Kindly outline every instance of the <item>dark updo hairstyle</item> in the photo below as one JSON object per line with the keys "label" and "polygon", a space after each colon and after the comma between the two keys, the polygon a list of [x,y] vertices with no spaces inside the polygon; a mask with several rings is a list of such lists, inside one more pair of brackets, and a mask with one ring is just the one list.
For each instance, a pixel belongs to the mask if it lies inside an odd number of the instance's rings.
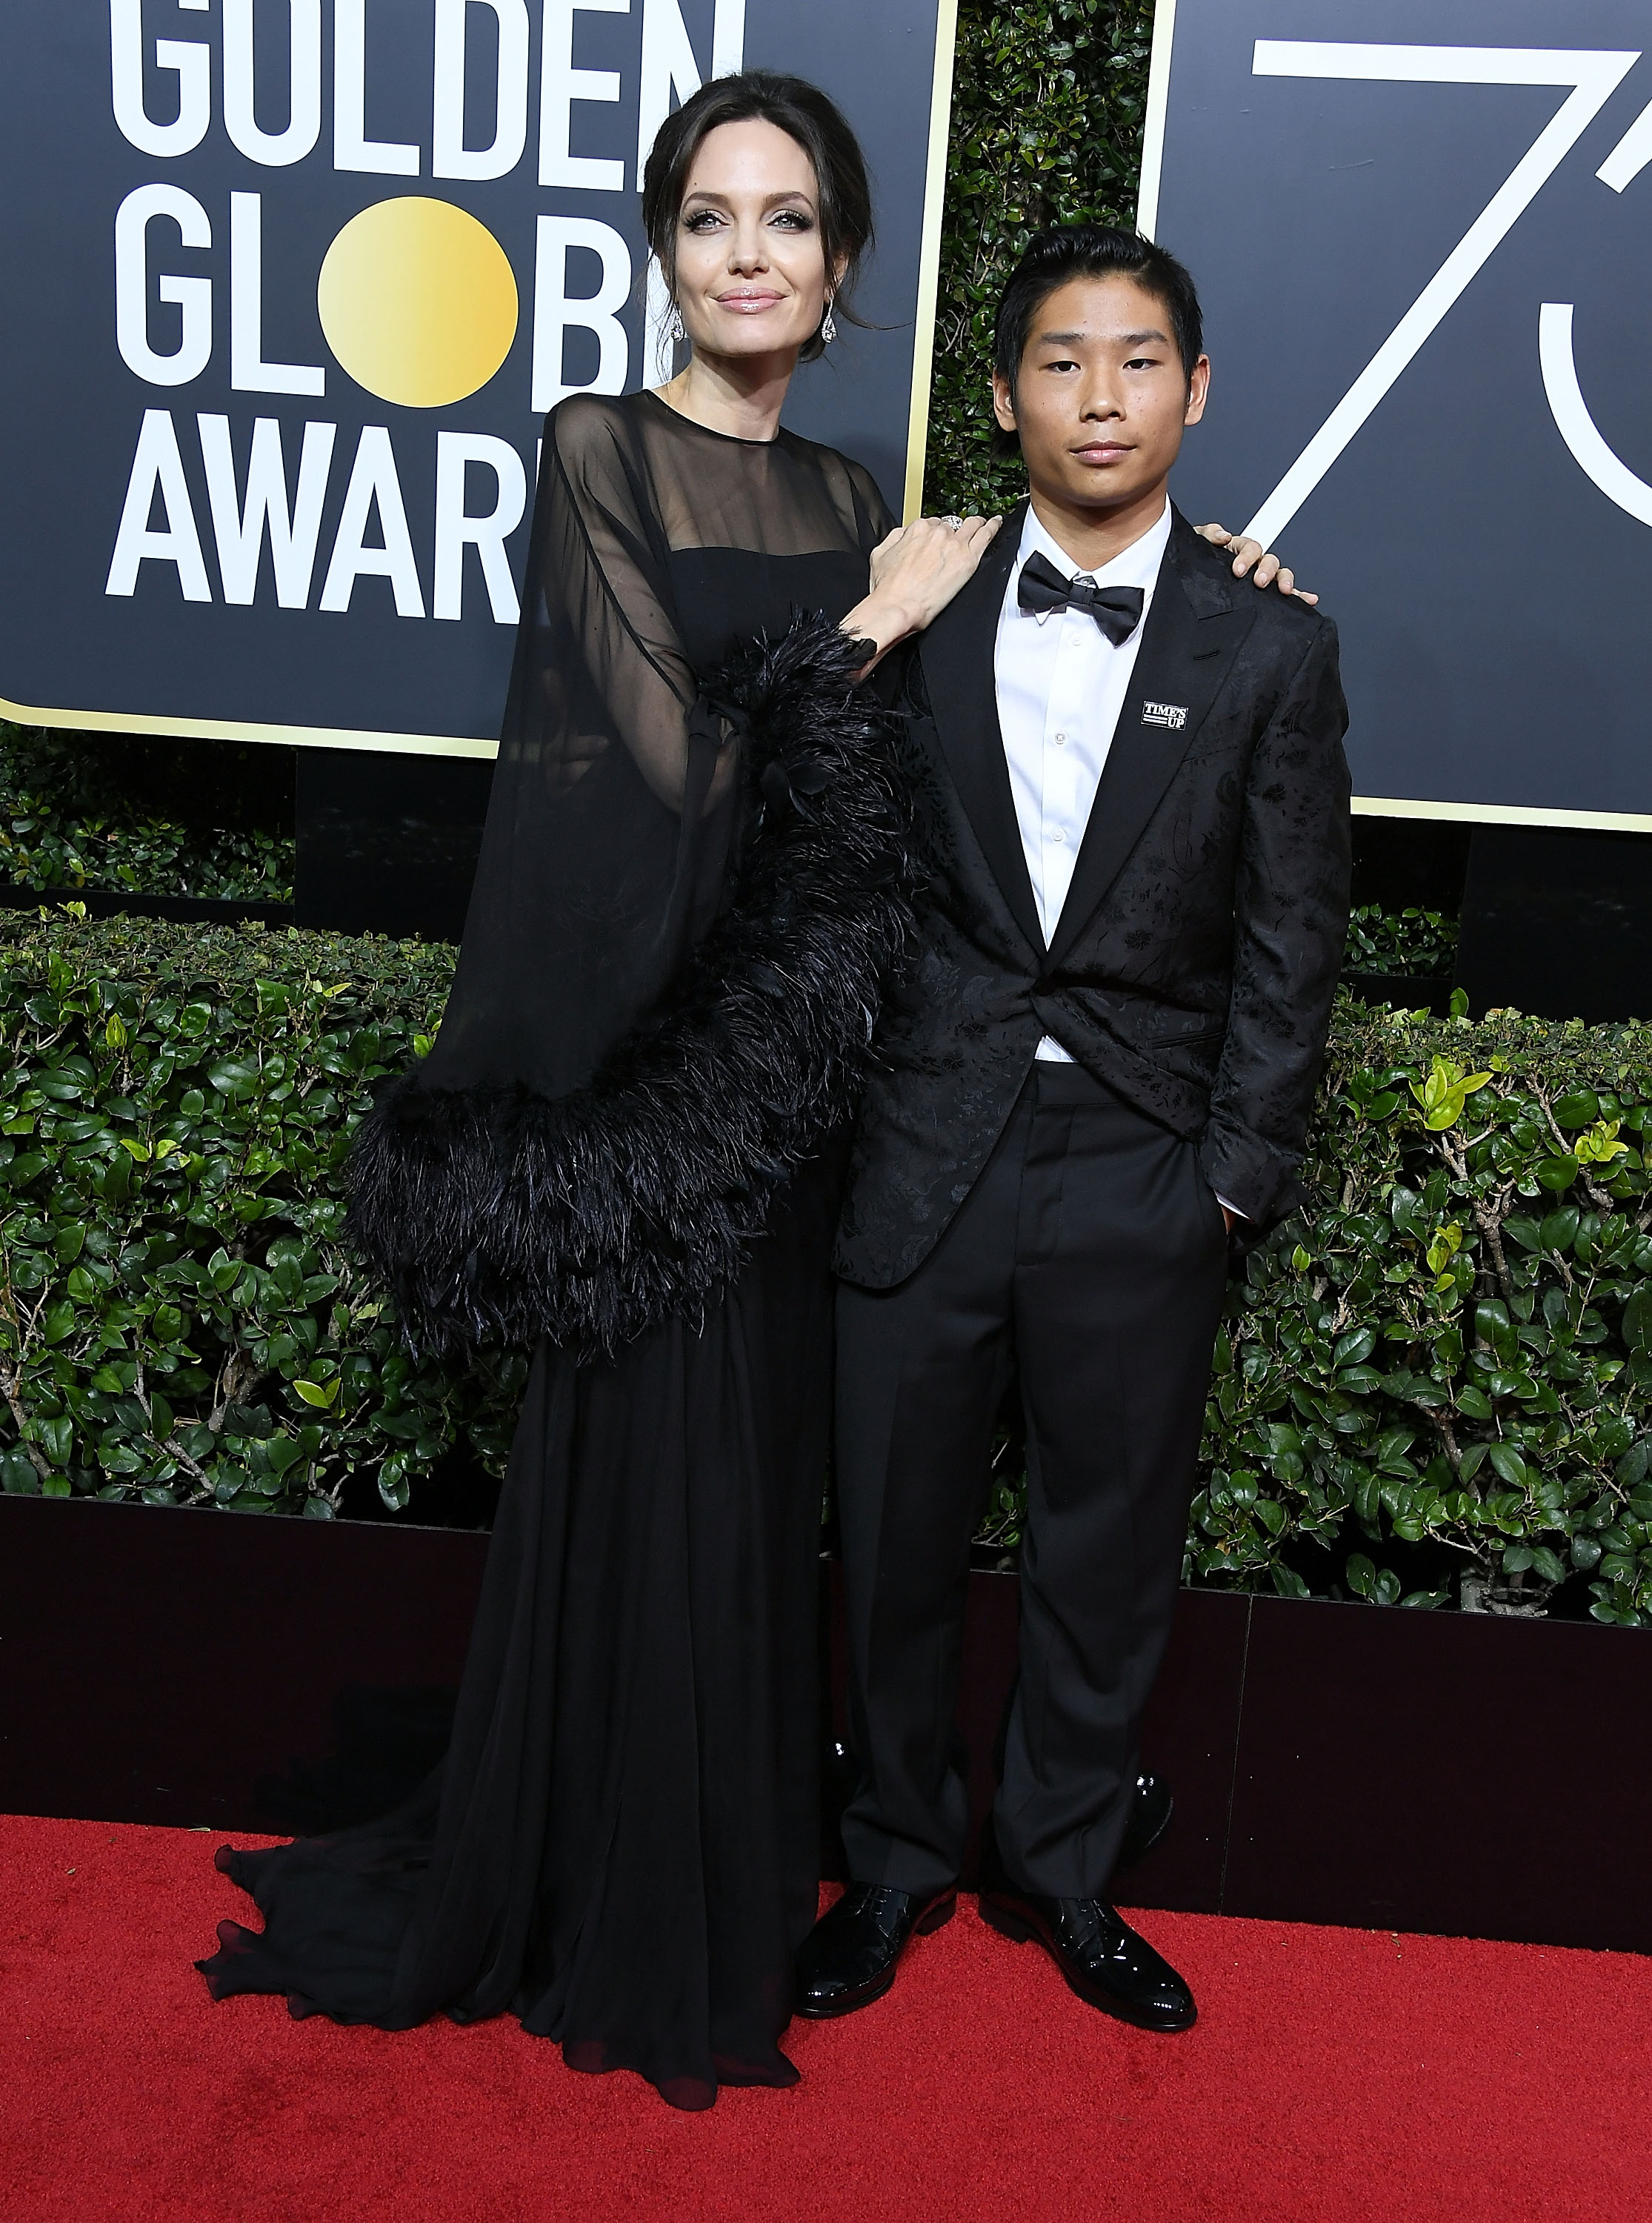
{"label": "dark updo hairstyle", "polygon": [[[706,83],[660,126],[644,167],[642,203],[644,228],[673,296],[675,289],[675,229],[694,159],[706,135],[724,124],[749,120],[763,120],[788,135],[811,159],[817,183],[821,239],[828,283],[840,256],[845,261],[843,279],[832,291],[836,314],[860,324],[847,299],[863,256],[874,240],[871,196],[864,160],[855,135],[837,105],[818,87],[795,76],[755,68]],[[825,347],[818,331],[801,350],[801,361],[813,360]]]}

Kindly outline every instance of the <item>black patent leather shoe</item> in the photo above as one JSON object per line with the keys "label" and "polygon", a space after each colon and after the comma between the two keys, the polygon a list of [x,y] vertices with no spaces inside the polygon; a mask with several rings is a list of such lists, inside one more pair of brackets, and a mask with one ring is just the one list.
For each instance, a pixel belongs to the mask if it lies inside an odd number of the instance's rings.
{"label": "black patent leather shoe", "polygon": [[1132,1806],[1115,1866],[1125,1868],[1142,1860],[1162,1840],[1174,1814],[1174,1801],[1167,1784],[1149,1773],[1142,1773],[1136,1779]]}
{"label": "black patent leather shoe", "polygon": [[850,1883],[843,1896],[814,1926],[798,1953],[795,2012],[809,2018],[827,2018],[850,2012],[873,2001],[890,1989],[903,1951],[914,1935],[929,1935],[950,1919],[956,1908],[956,1886],[932,1894],[912,1894],[890,1886]]}
{"label": "black patent leather shoe", "polygon": [[980,1912],[989,1924],[1015,1943],[1040,1942],[1054,1959],[1070,1988],[1090,2005],[1136,2026],[1162,2032],[1178,2032],[1191,2027],[1197,2015],[1190,1987],[1171,1967],[1105,1902],[1096,1899],[1058,1899],[1021,1892],[1003,1884],[980,1894]]}

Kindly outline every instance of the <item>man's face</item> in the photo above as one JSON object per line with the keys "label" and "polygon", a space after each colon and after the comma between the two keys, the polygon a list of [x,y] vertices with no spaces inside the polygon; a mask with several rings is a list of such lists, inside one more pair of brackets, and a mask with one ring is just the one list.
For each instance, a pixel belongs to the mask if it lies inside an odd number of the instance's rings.
{"label": "man's face", "polygon": [[1202,356],[1187,381],[1164,301],[1126,276],[1074,278],[1051,293],[1038,310],[1021,362],[1014,400],[1007,380],[994,378],[994,408],[1000,426],[1017,431],[1033,487],[1082,507],[1110,510],[1137,498],[1164,479],[1176,458],[1184,427],[1197,422],[1203,413],[1209,376],[1208,360]]}

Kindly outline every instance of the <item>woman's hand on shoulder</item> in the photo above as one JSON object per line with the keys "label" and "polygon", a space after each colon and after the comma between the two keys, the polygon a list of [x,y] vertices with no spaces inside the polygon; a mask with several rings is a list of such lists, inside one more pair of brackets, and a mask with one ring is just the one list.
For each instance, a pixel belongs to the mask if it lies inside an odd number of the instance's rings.
{"label": "woman's hand on shoulder", "polygon": [[890,532],[872,552],[870,564],[870,583],[868,596],[841,621],[846,633],[875,642],[879,658],[899,641],[928,627],[972,576],[1002,520],[974,516],[966,518],[924,517]]}
{"label": "woman's hand on shoulder", "polygon": [[974,516],[964,518],[923,517],[891,532],[871,553],[870,601],[883,601],[906,616],[908,632],[921,631],[935,619],[971,576],[1002,520]]}
{"label": "woman's hand on shoulder", "polygon": [[1278,591],[1311,605],[1317,604],[1318,595],[1297,588],[1292,570],[1283,565],[1276,554],[1263,550],[1259,542],[1239,534],[1229,533],[1224,526],[1213,523],[1195,529],[1211,545],[1224,547],[1233,555],[1233,571],[1237,577],[1253,576],[1253,583],[1260,589],[1276,584]]}

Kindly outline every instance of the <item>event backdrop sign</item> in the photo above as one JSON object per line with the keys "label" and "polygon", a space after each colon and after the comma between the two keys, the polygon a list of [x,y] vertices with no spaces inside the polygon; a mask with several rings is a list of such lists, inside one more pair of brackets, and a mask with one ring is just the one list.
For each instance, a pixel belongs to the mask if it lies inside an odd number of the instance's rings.
{"label": "event backdrop sign", "polygon": [[1210,405],[1178,468],[1176,492],[1184,509],[1248,528],[1282,551],[1340,624],[1352,719],[1349,748],[1360,809],[1402,815],[1652,829],[1652,0],[1158,0],[1140,226],[1188,263],[1200,286],[1213,370]]}
{"label": "event backdrop sign", "polygon": [[0,714],[32,722],[491,756],[503,702],[543,414],[570,391],[626,392],[669,374],[670,353],[639,222],[640,166],[660,121],[707,78],[751,65],[795,70],[838,98],[867,148],[877,195],[877,249],[859,298],[872,330],[845,324],[826,360],[799,375],[786,421],[864,460],[896,509],[916,507],[922,456],[956,0],[9,0],[0,26],[0,260],[7,309],[0,395]]}

